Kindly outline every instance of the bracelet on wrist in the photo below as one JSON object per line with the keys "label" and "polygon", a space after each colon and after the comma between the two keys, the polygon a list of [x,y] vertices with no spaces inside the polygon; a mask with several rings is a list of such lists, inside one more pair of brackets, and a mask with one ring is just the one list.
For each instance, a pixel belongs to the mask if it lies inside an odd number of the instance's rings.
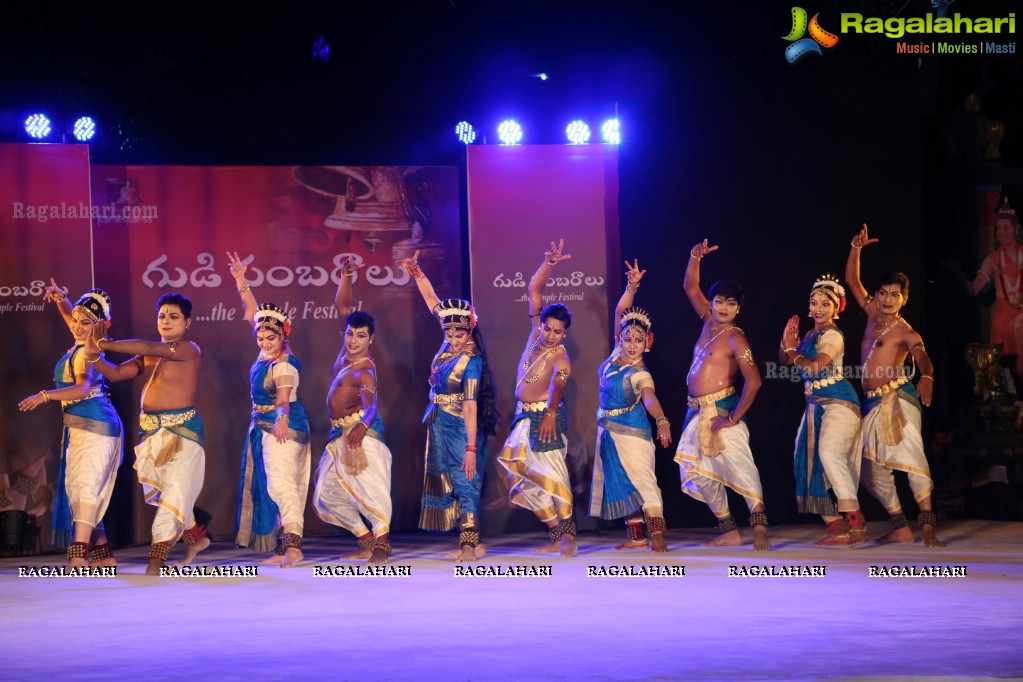
{"label": "bracelet on wrist", "polygon": [[702,259],[702,255],[696,255],[696,251],[695,246],[690,252],[690,257],[693,259],[697,260],[701,260]]}
{"label": "bracelet on wrist", "polygon": [[737,425],[737,421],[734,418],[734,411],[728,414],[728,421],[733,425]]}
{"label": "bracelet on wrist", "polygon": [[857,249],[857,250],[862,248],[862,245],[858,245],[856,242],[856,238],[853,238],[850,242],[850,246],[855,249]]}
{"label": "bracelet on wrist", "polygon": [[251,287],[248,283],[246,283],[236,289],[241,296],[243,293],[250,291]]}
{"label": "bracelet on wrist", "polygon": [[557,265],[559,261],[547,259],[546,262],[548,265],[553,266]]}
{"label": "bracelet on wrist", "polygon": [[465,452],[469,452],[476,453],[477,451],[477,446],[473,444],[468,444],[465,448]]}
{"label": "bracelet on wrist", "polygon": [[99,361],[103,357],[102,353],[101,353],[97,355],[95,359],[90,359],[87,354],[86,356],[87,363],[94,364]]}
{"label": "bracelet on wrist", "polygon": [[934,379],[932,375],[921,375],[918,380],[919,381],[923,380],[924,379],[928,379],[932,381],[933,383]]}
{"label": "bracelet on wrist", "polygon": [[52,399],[51,398],[46,390],[41,390],[40,389],[39,394],[43,399],[44,402],[48,402]]}
{"label": "bracelet on wrist", "polygon": [[670,421],[664,416],[658,417],[660,418],[655,419],[655,423],[659,428],[662,424],[670,427]]}

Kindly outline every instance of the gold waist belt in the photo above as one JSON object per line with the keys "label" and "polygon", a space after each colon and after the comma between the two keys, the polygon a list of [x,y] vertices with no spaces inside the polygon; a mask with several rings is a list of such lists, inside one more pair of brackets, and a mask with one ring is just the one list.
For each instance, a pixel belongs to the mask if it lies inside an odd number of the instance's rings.
{"label": "gold waist belt", "polygon": [[687,403],[689,409],[698,409],[703,406],[711,405],[722,399],[735,393],[734,387],[730,386],[720,391],[700,397],[688,396]]}
{"label": "gold waist belt", "polygon": [[87,400],[98,397],[108,396],[109,395],[100,388],[95,386],[90,388],[89,393],[84,398],[72,400],[61,401],[62,408]]}
{"label": "gold waist belt", "polygon": [[627,407],[610,409],[598,408],[597,415],[598,419],[605,417],[613,417],[628,413],[636,407],[639,403],[639,401]]}
{"label": "gold waist belt", "polygon": [[515,411],[515,415],[521,414],[524,412],[545,412],[549,403],[545,400],[543,401],[532,402],[528,403],[518,402]]}
{"label": "gold waist belt", "polygon": [[818,389],[835,384],[844,379],[844,376],[840,375],[833,375],[823,379],[812,381],[804,381],[804,391],[807,396],[811,395],[815,389]]}
{"label": "gold waist belt", "polygon": [[169,427],[178,426],[187,422],[196,416],[196,410],[193,408],[185,412],[173,414],[152,414],[140,411],[139,420],[140,427],[145,431],[154,431],[162,427]]}
{"label": "gold waist belt", "polygon": [[433,404],[443,405],[446,404],[459,403],[464,400],[464,393],[448,394],[438,394],[430,393],[430,399]]}
{"label": "gold waist belt", "polygon": [[342,417],[330,420],[330,425],[332,429],[340,427],[347,428],[356,424],[361,421],[365,413],[361,408],[359,411]]}
{"label": "gold waist belt", "polygon": [[252,412],[255,414],[265,414],[273,411],[276,409],[276,405],[262,405],[252,404]]}
{"label": "gold waist belt", "polygon": [[894,390],[910,381],[909,377],[904,375],[891,381],[875,389],[871,390],[865,392],[865,397],[869,399],[882,396]]}

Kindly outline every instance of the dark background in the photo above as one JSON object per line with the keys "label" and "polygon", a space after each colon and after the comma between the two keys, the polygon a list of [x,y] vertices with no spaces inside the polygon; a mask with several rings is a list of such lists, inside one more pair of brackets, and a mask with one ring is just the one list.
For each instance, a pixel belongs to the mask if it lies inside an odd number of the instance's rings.
{"label": "dark background", "polygon": [[[864,252],[864,283],[887,269],[902,269],[913,281],[905,316],[924,335],[936,364],[936,401],[924,420],[929,434],[953,431],[972,379],[961,346],[984,337],[976,302],[963,295],[939,263],[951,255],[970,273],[978,266],[991,239],[973,209],[978,187],[1006,188],[1014,199],[1021,184],[1023,75],[1018,55],[897,55],[892,38],[843,34],[837,47],[789,66],[783,53],[791,23],[791,2],[482,2],[422,0],[283,4],[263,7],[248,3],[107,3],[96,9],[77,3],[6,3],[0,23],[0,141],[25,141],[20,124],[37,109],[67,122],[87,112],[102,124],[90,151],[95,164],[451,164],[464,169],[464,149],[452,135],[456,121],[468,119],[489,143],[496,143],[496,123],[511,116],[524,125],[527,143],[561,144],[567,121],[583,117],[594,128],[617,111],[624,130],[620,156],[621,253],[649,270],[636,302],[652,311],[657,340],[649,361],[676,437],[682,422],[686,373],[699,327],[680,287],[690,247],[705,236],[722,248],[703,261],[703,283],[730,276],[746,285],[747,303],[739,317],[760,364],[774,359],[785,319],[805,312],[810,284],[823,271],[843,275],[849,240],[864,221],[881,241]],[[793,440],[803,405],[801,385],[768,379],[750,415],[754,453],[762,475],[768,511],[776,523],[810,519],[795,513],[791,464]],[[842,10],[873,16],[921,16],[932,9],[929,1],[822,0],[802,6],[837,33]],[[712,514],[679,493],[677,466],[660,450],[659,473],[670,525],[710,525]],[[983,115],[1006,124],[1001,162],[978,160],[977,114],[962,107],[971,92],[981,96]],[[950,9],[968,16],[1005,16],[1019,7],[1014,1],[958,1]],[[840,323],[847,336],[847,365],[858,361],[863,319],[852,304]],[[322,35],[330,47],[330,62],[312,59],[312,45]],[[875,504],[868,515],[884,517]]]}

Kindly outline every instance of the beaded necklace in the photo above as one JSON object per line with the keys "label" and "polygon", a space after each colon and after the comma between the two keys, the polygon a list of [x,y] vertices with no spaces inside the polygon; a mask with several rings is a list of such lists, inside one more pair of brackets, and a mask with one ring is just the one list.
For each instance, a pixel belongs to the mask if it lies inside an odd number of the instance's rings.
{"label": "beaded necklace", "polygon": [[688,374],[692,375],[696,368],[697,361],[702,359],[707,348],[720,336],[727,331],[738,328],[735,324],[730,324],[723,328],[716,333],[705,343],[694,354],[690,369]]}
{"label": "beaded necklace", "polygon": [[541,377],[546,367],[548,360],[564,346],[559,345],[552,348],[546,348],[542,349],[532,364],[540,364],[535,374],[531,377],[527,377],[528,370],[531,363],[529,359],[532,355],[539,347],[540,339],[538,335],[525,358],[520,374],[519,384],[532,384],[537,382]]}

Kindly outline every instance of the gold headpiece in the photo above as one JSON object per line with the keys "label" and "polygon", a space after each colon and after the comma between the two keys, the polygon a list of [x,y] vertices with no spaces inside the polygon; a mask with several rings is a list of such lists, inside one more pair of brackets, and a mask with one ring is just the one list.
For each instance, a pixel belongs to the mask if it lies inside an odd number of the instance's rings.
{"label": "gold headpiece", "polygon": [[652,326],[650,317],[647,311],[639,307],[634,306],[628,308],[623,311],[620,323],[622,330],[626,330],[631,327],[641,328],[644,333],[650,332]]}
{"label": "gold headpiece", "polygon": [[291,324],[285,311],[278,306],[272,303],[263,303],[259,307],[254,315],[254,320],[255,328],[257,332],[262,329],[266,329],[280,334],[285,337],[290,335],[291,331]]}
{"label": "gold headpiece", "polygon": [[447,330],[459,329],[470,331],[478,325],[478,317],[470,302],[459,299],[447,299],[436,304],[435,311],[439,318],[442,329]]}
{"label": "gold headpiece", "polygon": [[829,297],[835,305],[836,309],[834,319],[838,319],[838,315],[843,312],[846,306],[846,292],[844,288],[840,283],[837,277],[831,274],[824,274],[815,281],[811,290],[811,294],[820,292]]}
{"label": "gold headpiece", "polygon": [[84,294],[75,304],[74,309],[83,311],[93,322],[110,321],[110,314],[111,300],[108,294],[104,291],[100,289],[92,289]]}

